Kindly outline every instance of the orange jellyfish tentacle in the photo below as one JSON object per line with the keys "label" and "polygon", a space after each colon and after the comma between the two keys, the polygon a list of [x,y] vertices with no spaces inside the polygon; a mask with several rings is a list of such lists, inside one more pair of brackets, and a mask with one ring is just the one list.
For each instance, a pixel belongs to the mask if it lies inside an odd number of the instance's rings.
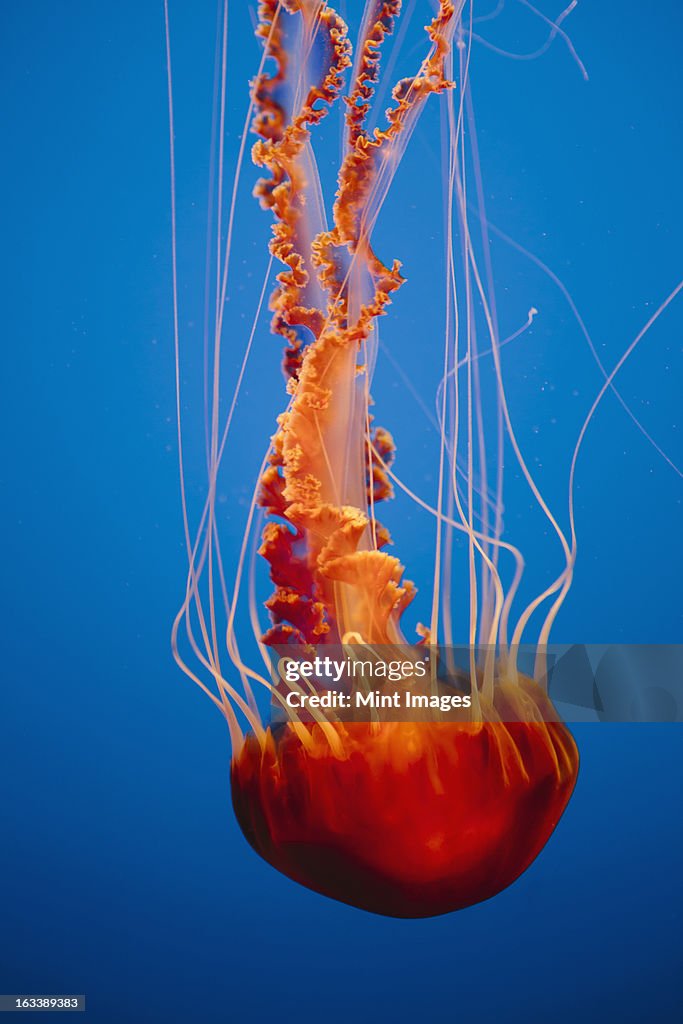
{"label": "orange jellyfish tentacle", "polygon": [[[285,630],[294,639],[318,640],[325,633],[337,641],[352,632],[373,642],[400,642],[399,615],[414,594],[413,584],[402,582],[403,568],[397,558],[372,549],[363,442],[365,438],[365,402],[356,384],[358,350],[402,281],[398,260],[388,269],[372,252],[365,217],[386,151],[402,131],[407,114],[430,94],[446,88],[443,34],[455,11],[448,3],[428,28],[434,49],[418,75],[397,85],[387,127],[368,138],[362,127],[365,112],[354,104],[354,97],[368,94],[377,72],[377,47],[393,20],[389,13],[399,5],[383,4],[376,34],[371,28],[349,107],[349,134],[352,145],[341,167],[332,231],[320,231],[312,242],[310,259],[328,299],[324,310],[301,307],[300,297],[309,280],[305,257],[295,243],[302,214],[296,198],[306,188],[296,161],[309,137],[308,125],[319,120],[323,109],[313,111],[313,103],[322,97],[328,105],[339,95],[340,74],[350,62],[346,31],[339,18],[326,7],[323,25],[334,41],[332,62],[321,86],[314,87],[289,123],[254,147],[254,161],[270,168],[271,178],[256,189],[277,216],[271,250],[290,268],[281,274],[271,305],[276,311],[275,330],[289,341],[286,357],[291,378],[292,404],[280,419],[272,457],[263,482],[266,503],[277,490],[277,503],[264,506],[296,528],[293,541],[279,529],[279,544],[261,548],[267,556],[289,558],[297,547],[306,549],[318,616],[312,630],[301,633],[301,622],[288,621]],[[279,69],[271,81],[278,82],[286,61],[279,34],[271,35],[271,51]],[[282,601],[271,607],[277,629],[266,640],[283,638]],[[304,324],[314,337],[303,354],[293,327]],[[383,469],[376,460],[372,468],[385,497],[390,491]],[[263,92],[270,110],[273,90],[257,83],[254,93],[257,104]],[[389,534],[380,529],[379,538],[386,544]],[[294,593],[286,606],[295,612]],[[296,4],[296,10],[303,13],[307,4]],[[310,587],[301,602],[311,601]]]}
{"label": "orange jellyfish tentacle", "polygon": [[380,67],[380,51],[386,37],[391,35],[395,21],[400,13],[402,4],[401,0],[375,0],[374,9],[368,9],[361,37],[358,46],[358,60],[353,89],[345,100],[347,106],[346,119],[349,146],[354,147],[361,135],[368,137],[364,127],[371,108],[371,101],[378,82]]}
{"label": "orange jellyfish tentacle", "polygon": [[[367,124],[379,75],[381,49],[400,13],[400,0],[368,0],[345,113],[345,143],[330,227],[325,224],[310,133],[341,96],[344,73],[352,64],[347,28],[335,10],[314,0],[261,0],[258,31],[275,66],[254,81],[254,162],[265,171],[254,193],[274,218],[271,252],[284,266],[271,299],[272,331],[284,340],[289,405],[279,418],[258,499],[267,516],[259,551],[269,564],[274,591],[267,603],[272,623],[263,640],[271,646],[341,644],[351,637],[368,645],[405,644],[399,619],[416,592],[399,559],[384,550],[390,536],[374,519],[374,504],[393,495],[388,471],[395,453],[391,433],[371,424],[367,370],[360,360],[402,279],[398,260],[387,266],[371,249],[372,231],[400,157],[427,97],[453,87],[445,72],[464,1],[443,0],[426,30],[430,48],[416,75],[395,85],[385,127],[368,131]],[[232,761],[232,789],[235,812],[245,836],[257,852],[285,875],[323,894],[367,910],[400,917],[423,917],[455,910],[497,894],[525,870],[547,842],[571,795],[579,767],[573,739],[541,689],[521,676],[513,682],[498,680],[492,697],[479,693],[480,721],[448,722],[423,717],[414,721],[287,723],[266,731],[265,739],[249,736]],[[287,48],[286,19],[295,19],[302,42],[294,60]]]}
{"label": "orange jellyfish tentacle", "polygon": [[[286,109],[277,97],[285,81],[289,62],[281,26],[283,15],[276,0],[267,0],[260,5],[260,22],[257,32],[266,42],[269,56],[275,61],[276,69],[272,75],[263,72],[253,84],[252,95],[256,112],[251,129],[262,138],[252,149],[253,163],[268,170],[268,176],[261,178],[253,191],[263,208],[272,210],[275,217],[270,252],[288,268],[277,276],[278,286],[271,297],[270,306],[274,313],[272,331],[287,340],[284,365],[287,376],[296,377],[301,361],[301,339],[295,328],[302,325],[317,337],[322,327],[323,315],[321,310],[304,302],[312,273],[305,257],[304,215],[307,185],[303,155],[310,136],[310,126],[320,123],[339,94],[343,84],[342,74],[350,63],[350,47],[345,24],[331,8],[325,7],[318,13],[317,32],[325,35],[331,54],[329,66],[319,81],[310,85],[299,109],[288,121]],[[281,6],[284,11],[308,11],[308,4],[291,2]]]}

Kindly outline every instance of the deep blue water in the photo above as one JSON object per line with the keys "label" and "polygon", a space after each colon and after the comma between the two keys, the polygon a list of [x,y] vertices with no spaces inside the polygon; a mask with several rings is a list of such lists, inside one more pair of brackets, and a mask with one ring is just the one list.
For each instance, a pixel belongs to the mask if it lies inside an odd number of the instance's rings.
{"label": "deep blue water", "polygon": [[[544,853],[516,884],[487,904],[439,919],[410,923],[368,916],[301,889],[258,861],[241,838],[228,803],[228,736],[219,715],[181,675],[170,657],[169,626],[181,598],[185,569],[175,444],[165,63],[162,3],[4,5],[2,12],[3,240],[2,679],[0,714],[0,992],[83,992],[97,1024],[126,1021],[330,1020],[574,1021],[673,1022],[683,1019],[681,843],[683,763],[679,726],[584,726],[575,730],[583,762],[575,796]],[[680,4],[585,0],[565,24],[591,78],[585,83],[560,38],[540,60],[515,64],[479,47],[472,75],[490,220],[549,264],[569,287],[609,367],[682,275]],[[608,397],[587,438],[576,483],[581,551],[575,585],[558,624],[557,640],[683,643],[681,481]],[[541,312],[533,332],[506,352],[513,407],[550,493],[561,501],[571,444],[601,379],[558,291],[518,254],[494,243],[502,332],[516,330],[533,303]],[[215,20],[214,3],[171,4],[178,124],[181,319],[191,392],[200,356],[204,220]],[[382,251],[402,258],[409,281],[381,331],[423,391],[427,390],[434,265],[427,224],[439,215],[438,110],[417,131],[386,217],[379,229]],[[680,406],[683,303],[679,298],[644,341],[618,379],[623,395],[668,455],[682,464]],[[282,398],[277,347],[262,325],[238,418],[240,444],[231,456],[224,528],[227,548],[239,538],[240,509]],[[380,361],[375,392],[382,421],[395,430],[407,478],[429,490],[428,432],[397,386],[394,369]],[[249,197],[254,174],[248,165],[239,205],[232,309],[251,311],[263,271],[268,222]],[[234,163],[247,92],[259,57],[246,4],[231,11],[227,160]],[[547,30],[526,11],[510,2],[507,19],[480,26],[501,47],[529,52],[541,45]],[[414,579],[429,584],[429,558],[420,519],[386,513]],[[541,576],[557,555],[521,503],[509,512],[521,546],[541,553]],[[189,441],[191,499],[201,489],[201,443]],[[555,18],[561,6],[542,2],[543,12]]]}

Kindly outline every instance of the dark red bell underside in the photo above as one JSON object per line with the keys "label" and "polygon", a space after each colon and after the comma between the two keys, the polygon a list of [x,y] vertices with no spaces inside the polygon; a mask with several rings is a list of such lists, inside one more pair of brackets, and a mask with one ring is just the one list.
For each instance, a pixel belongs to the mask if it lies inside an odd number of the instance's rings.
{"label": "dark red bell underside", "polygon": [[343,739],[344,754],[335,756],[317,726],[301,726],[310,742],[306,745],[290,724],[273,736],[269,730],[264,748],[250,735],[232,765],[232,794],[236,816],[247,840],[264,859],[283,874],[317,892],[368,911],[401,918],[419,918],[447,913],[487,899],[508,886],[528,867],[548,841],[572,793],[578,770],[578,753],[570,732],[559,722],[520,722],[471,725],[437,722],[380,724],[354,723],[335,727]]}

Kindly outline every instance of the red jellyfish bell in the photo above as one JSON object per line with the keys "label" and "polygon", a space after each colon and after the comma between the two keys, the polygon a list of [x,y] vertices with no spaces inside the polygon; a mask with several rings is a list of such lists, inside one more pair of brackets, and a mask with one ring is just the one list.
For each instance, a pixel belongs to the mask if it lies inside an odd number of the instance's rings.
{"label": "red jellyfish bell", "polygon": [[560,723],[490,722],[471,726],[438,722],[381,724],[353,723],[339,731],[339,747],[334,750],[319,725],[305,731],[289,725],[262,746],[251,736],[232,764],[233,805],[243,833],[257,852],[280,872],[318,892],[369,911],[396,917],[415,918],[447,913],[491,897],[509,885],[529,866],[548,840],[572,793],[578,765],[577,751],[569,733]]}
{"label": "red jellyfish bell", "polygon": [[[398,559],[383,550],[390,537],[374,516],[375,504],[391,495],[392,436],[370,425],[368,379],[375,323],[402,282],[398,262],[389,268],[373,253],[369,236],[420,111],[431,94],[445,93],[453,116],[452,44],[464,5],[443,0],[428,30],[428,51],[416,75],[395,85],[386,128],[369,133],[366,122],[379,72],[379,48],[393,28],[400,2],[367,2],[346,105],[346,136],[331,231],[324,224],[311,132],[341,92],[343,72],[352,64],[346,26],[329,6],[303,0],[261,2],[259,31],[276,71],[255,81],[255,162],[268,171],[255,193],[276,218],[270,250],[286,265],[271,303],[274,331],[285,339],[290,404],[281,417],[259,499],[268,515],[260,553],[269,561],[275,592],[267,603],[273,623],[264,642],[303,649],[352,644],[375,651],[401,649],[400,615],[415,594]],[[255,850],[280,872],[318,892],[369,911],[400,917],[421,917],[449,912],[491,897],[514,881],[542,850],[569,800],[577,775],[578,757],[574,742],[540,687],[518,673],[500,630],[508,611],[491,551],[503,545],[497,532],[475,531],[470,518],[467,533],[489,576],[486,635],[500,659],[472,676],[470,720],[447,721],[414,714],[412,721],[344,721],[319,714],[249,734],[233,755],[232,784],[234,808],[242,830]]]}

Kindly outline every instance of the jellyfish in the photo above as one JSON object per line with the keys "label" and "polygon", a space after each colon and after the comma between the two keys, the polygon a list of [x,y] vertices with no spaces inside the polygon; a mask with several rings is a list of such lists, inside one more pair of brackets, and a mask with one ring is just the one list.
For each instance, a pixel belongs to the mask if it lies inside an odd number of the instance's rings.
{"label": "jellyfish", "polygon": [[[174,625],[174,651],[183,668],[205,689],[226,717],[232,739],[231,788],[236,821],[253,849],[279,872],[318,893],[373,913],[402,918],[428,917],[455,911],[495,896],[518,878],[542,851],[570,799],[578,773],[578,749],[544,691],[543,657],[550,629],[571,583],[574,547],[561,530],[524,459],[506,400],[489,270],[476,256],[467,199],[470,169],[465,128],[473,123],[468,86],[472,8],[462,0],[441,0],[424,31],[423,50],[411,75],[393,84],[384,116],[381,110],[383,52],[401,20],[401,0],[367,0],[354,47],[345,23],[330,4],[313,0],[260,0],[257,31],[263,47],[263,62],[251,85],[252,160],[262,173],[253,193],[272,220],[271,256],[281,266],[270,302],[272,333],[282,341],[286,396],[259,475],[231,595],[216,543],[220,528],[216,478],[225,447],[214,405],[208,450],[209,492],[196,538],[187,537],[191,560],[184,602]],[[437,406],[439,443],[437,497],[433,505],[409,491],[396,471],[396,449],[389,429],[376,423],[370,388],[378,357],[379,326],[404,279],[398,257],[387,260],[373,249],[373,232],[425,105],[441,102],[446,135],[448,321],[443,352],[427,338],[415,338],[415,359],[443,359]],[[471,711],[454,722],[436,715],[397,720],[343,720],[331,713],[267,723],[256,689],[282,704],[282,680],[245,662],[235,621],[250,536],[261,521],[257,558],[268,567],[272,590],[266,604],[270,624],[261,632],[253,585],[249,613],[266,665],[270,650],[365,649],[376,652],[433,650],[456,642],[450,593],[455,584],[468,594],[467,644]],[[513,609],[524,566],[522,555],[503,534],[503,450],[511,450],[522,477],[562,545],[566,565],[514,621]],[[428,623],[407,637],[401,618],[418,595],[377,512],[399,489],[424,507],[434,524],[435,556]],[[327,208],[315,151],[316,134],[330,111],[341,109],[343,133],[334,202]],[[536,609],[551,603],[539,635],[535,678],[517,668],[521,638]],[[179,652],[177,631],[184,622],[191,644],[217,687],[212,692]],[[452,579],[452,546],[455,533],[464,538],[469,559],[466,579]],[[493,367],[493,428],[487,421],[480,365],[485,354]],[[220,658],[214,588],[223,589],[228,669]],[[491,478],[486,445],[492,434],[499,467]],[[433,685],[442,694],[450,681],[442,675]],[[200,593],[208,577],[209,603]]]}

